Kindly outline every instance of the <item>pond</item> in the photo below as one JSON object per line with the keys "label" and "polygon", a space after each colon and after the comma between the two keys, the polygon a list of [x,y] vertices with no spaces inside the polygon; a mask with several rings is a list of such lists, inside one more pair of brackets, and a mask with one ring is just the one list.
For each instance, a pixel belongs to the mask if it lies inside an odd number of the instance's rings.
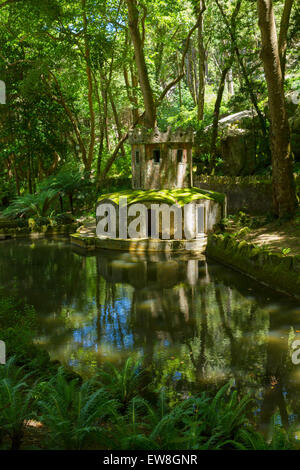
{"label": "pond", "polygon": [[70,365],[81,374],[92,374],[96,366],[106,361],[121,364],[130,356],[140,360],[151,373],[151,377],[157,386],[166,386],[170,397],[179,389],[186,394],[205,389],[214,390],[231,379],[242,393],[248,393],[255,398],[254,419],[261,424],[269,422],[271,415],[278,409],[283,423],[298,419],[300,400],[300,365],[293,365],[291,358],[291,341],[300,338],[300,307],[297,301],[267,288],[236,272],[203,257],[191,259],[175,257],[169,259],[156,255],[146,257],[119,252],[101,252],[87,256],[74,250],[68,241],[36,241],[0,242],[0,284],[7,293],[13,293],[34,306],[38,314],[38,334],[35,340],[48,350],[52,358]]}

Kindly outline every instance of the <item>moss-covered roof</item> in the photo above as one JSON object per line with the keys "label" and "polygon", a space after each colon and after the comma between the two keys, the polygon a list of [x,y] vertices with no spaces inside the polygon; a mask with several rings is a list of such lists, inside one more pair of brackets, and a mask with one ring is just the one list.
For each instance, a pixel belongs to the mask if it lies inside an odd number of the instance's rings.
{"label": "moss-covered roof", "polygon": [[120,197],[127,197],[127,203],[131,204],[149,201],[171,204],[176,204],[182,206],[196,200],[205,199],[213,200],[220,203],[224,202],[225,195],[224,194],[192,187],[193,188],[175,189],[147,190],[125,190],[118,192],[110,193],[101,195],[98,199],[98,203],[105,199],[109,199],[118,205]]}

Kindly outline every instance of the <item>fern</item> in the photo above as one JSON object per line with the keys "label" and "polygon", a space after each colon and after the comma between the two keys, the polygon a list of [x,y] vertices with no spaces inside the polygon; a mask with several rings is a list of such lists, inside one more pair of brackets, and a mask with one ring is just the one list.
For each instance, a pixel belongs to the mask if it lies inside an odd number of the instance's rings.
{"label": "fern", "polygon": [[60,369],[57,375],[50,381],[45,390],[45,398],[39,401],[39,408],[41,412],[41,420],[49,429],[50,444],[56,448],[69,449],[81,449],[94,439],[99,441],[105,443],[105,430],[102,425],[108,416],[113,416],[118,406],[117,401],[110,398],[108,393],[103,388],[95,390],[91,381],[88,381],[79,386],[78,379],[68,382],[63,373],[63,369]]}
{"label": "fern", "polygon": [[47,189],[49,190],[44,190],[37,194],[28,194],[16,197],[14,201],[10,205],[3,213],[4,216],[11,217],[27,217],[31,216],[42,217],[46,216],[54,200],[57,196],[57,192],[53,189]]}
{"label": "fern", "polygon": [[125,363],[122,369],[119,369],[110,363],[106,364],[106,367],[101,369],[97,374],[95,378],[96,382],[101,383],[115,398],[119,400],[125,405],[139,392],[141,392],[144,387],[142,381],[144,375],[139,361],[135,361],[130,357]]}
{"label": "fern", "polygon": [[15,365],[15,358],[11,358],[6,365],[0,366],[0,407],[1,411],[0,418],[0,431],[2,436],[7,435],[11,441],[11,449],[18,450],[21,446],[24,433],[25,422],[35,416],[35,405],[33,397],[34,386],[30,390],[27,384],[27,380],[31,374],[25,374],[24,369]]}

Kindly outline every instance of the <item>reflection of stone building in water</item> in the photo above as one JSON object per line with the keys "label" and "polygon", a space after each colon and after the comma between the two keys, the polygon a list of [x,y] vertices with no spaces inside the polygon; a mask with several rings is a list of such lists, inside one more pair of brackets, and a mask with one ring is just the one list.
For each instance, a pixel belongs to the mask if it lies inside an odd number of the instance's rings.
{"label": "reflection of stone building in water", "polygon": [[199,264],[205,265],[205,258],[191,259],[165,257],[154,255],[147,257],[140,255],[135,256],[131,254],[123,253],[117,257],[102,256],[98,266],[99,272],[108,282],[116,283],[120,282],[129,284],[137,289],[146,288],[156,288],[158,289],[175,287],[178,284],[183,283],[193,286],[198,282],[199,274]]}
{"label": "reflection of stone building in water", "polygon": [[[138,256],[134,257],[124,252],[120,258],[112,257],[98,257],[98,271],[108,283],[125,283],[130,285],[134,288],[131,311],[134,316],[135,329],[143,339],[143,345],[147,350],[153,343],[153,336],[154,332],[161,343],[166,341],[170,344],[176,342],[176,338],[183,333],[194,336],[194,327],[191,321],[191,307],[194,288],[198,283],[209,283],[209,278],[207,272],[205,258],[195,259],[173,258],[167,259],[157,255],[149,257]],[[152,332],[146,341],[145,334]]]}

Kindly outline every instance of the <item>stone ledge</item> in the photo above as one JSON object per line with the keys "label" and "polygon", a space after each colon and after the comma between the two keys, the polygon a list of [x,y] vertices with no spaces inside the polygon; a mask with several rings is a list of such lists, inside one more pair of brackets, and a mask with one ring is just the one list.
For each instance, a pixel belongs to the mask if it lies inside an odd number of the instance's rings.
{"label": "stone ledge", "polygon": [[163,253],[177,253],[202,254],[205,250],[207,242],[207,237],[203,236],[202,238],[190,240],[172,240],[150,239],[130,239],[108,238],[102,238],[87,236],[85,236],[79,233],[71,234],[71,244],[84,248],[89,251],[98,249],[102,249],[124,251],[135,253],[160,252]]}
{"label": "stone ledge", "polygon": [[238,241],[228,234],[213,234],[208,237],[206,252],[207,255],[224,264],[243,273],[260,282],[276,290],[300,299],[300,256],[287,256],[269,251],[263,248],[244,241]]}
{"label": "stone ledge", "polygon": [[46,226],[42,227],[38,230],[32,230],[28,227],[2,228],[0,230],[0,241],[3,240],[15,239],[24,238],[34,238],[34,239],[46,237],[64,236],[68,236],[76,230],[78,226],[78,222],[74,224],[63,225],[51,227],[52,226]]}

